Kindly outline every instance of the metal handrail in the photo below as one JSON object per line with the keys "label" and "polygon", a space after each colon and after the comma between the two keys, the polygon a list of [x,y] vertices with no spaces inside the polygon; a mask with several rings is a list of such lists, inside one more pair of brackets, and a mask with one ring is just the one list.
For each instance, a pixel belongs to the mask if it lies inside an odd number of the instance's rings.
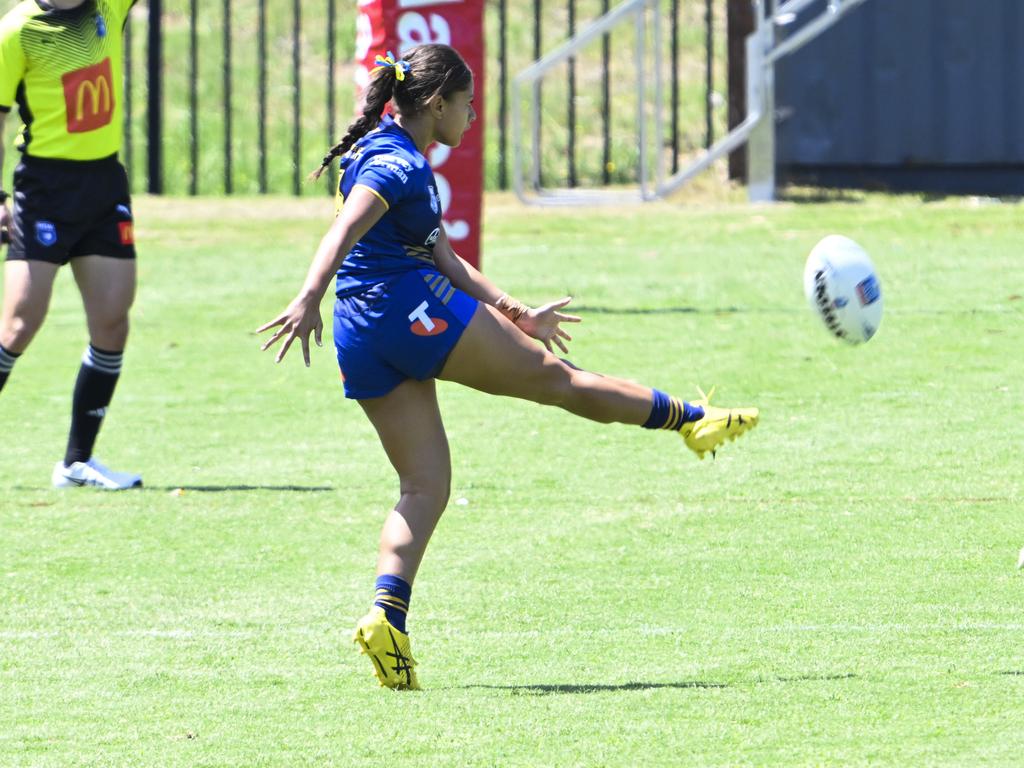
{"label": "metal handrail", "polygon": [[[574,36],[517,74],[512,83],[513,190],[524,203],[557,204],[577,204],[585,202],[600,202],[615,203],[627,200],[643,199],[648,184],[643,148],[646,144],[646,121],[643,108],[643,88],[637,88],[638,127],[641,132],[641,192],[632,194],[602,190],[574,190],[570,192],[552,192],[540,189],[539,140],[540,105],[537,87],[541,78],[554,67],[566,61],[584,46],[604,34],[632,15],[638,26],[637,56],[642,58],[644,35],[640,33],[647,8],[655,5],[657,0],[626,0],[586,26]],[[533,152],[532,183],[535,193],[534,197],[527,195],[523,177],[522,150],[522,113],[520,89],[526,86],[534,86],[531,127]],[[641,67],[637,68],[638,79],[642,85]]]}
{"label": "metal handrail", "polygon": [[[774,66],[780,59],[793,53],[835,24],[849,12],[868,0],[829,0],[826,8],[785,41],[775,44],[774,26],[786,26],[817,0],[790,0],[779,3],[771,17],[766,19],[763,0],[753,0],[756,21],[755,30],[746,40],[748,90],[746,119],[688,165],[666,179],[663,154],[658,152],[655,187],[650,190],[647,163],[647,119],[643,105],[644,91],[645,15],[649,6],[655,7],[656,0],[626,0],[518,74],[513,82],[513,122],[514,190],[525,203],[549,204],[614,203],[661,198],[677,190],[716,161],[746,144],[759,129],[773,132],[770,137],[762,136],[771,156],[764,161],[774,168]],[[640,149],[639,190],[635,192],[600,190],[550,191],[541,188],[539,175],[539,102],[538,83],[547,71],[574,55],[582,46],[612,29],[632,13],[637,25],[638,128]],[[534,156],[533,197],[526,195],[522,173],[521,109],[518,88],[534,84],[533,144]],[[749,188],[752,199],[771,199],[774,195],[774,170],[756,184],[752,178]],[[655,141],[658,148],[662,137],[661,73],[655,66]],[[655,11],[654,34],[655,44],[660,46],[660,25]],[[762,122],[767,115],[773,121],[767,124]]]}

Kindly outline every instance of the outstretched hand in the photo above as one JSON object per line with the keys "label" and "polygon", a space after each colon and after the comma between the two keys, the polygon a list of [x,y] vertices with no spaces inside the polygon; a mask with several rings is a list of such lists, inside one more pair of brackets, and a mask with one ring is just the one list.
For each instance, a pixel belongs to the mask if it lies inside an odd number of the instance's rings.
{"label": "outstretched hand", "polygon": [[564,314],[559,311],[571,302],[571,297],[564,298],[535,308],[529,309],[516,321],[516,325],[528,335],[542,342],[548,350],[553,352],[552,344],[556,345],[562,352],[568,354],[568,349],[563,341],[571,341],[573,337],[560,327],[561,322],[577,323],[581,322],[581,318],[576,316]]}
{"label": "outstretched hand", "polygon": [[258,334],[275,327],[282,326],[260,348],[264,352],[284,336],[285,340],[276,357],[278,363],[283,359],[292,343],[298,337],[301,341],[306,368],[310,366],[310,357],[309,334],[313,333],[317,346],[322,346],[322,335],[323,325],[318,301],[297,297],[279,316],[257,329]]}

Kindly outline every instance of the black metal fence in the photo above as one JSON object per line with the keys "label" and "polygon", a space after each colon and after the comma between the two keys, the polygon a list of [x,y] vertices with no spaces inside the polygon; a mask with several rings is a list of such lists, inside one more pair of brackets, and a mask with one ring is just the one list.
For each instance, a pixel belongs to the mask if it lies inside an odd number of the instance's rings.
{"label": "black metal fence", "polygon": [[[334,187],[334,177],[315,187],[303,181],[353,115],[356,4],[325,0],[232,0],[201,5],[197,0],[153,0],[136,6],[126,29],[125,159],[134,188],[157,194],[319,194]],[[542,114],[546,128],[543,174],[556,185],[580,186],[632,181],[631,152],[635,155],[635,112],[626,75],[633,67],[628,25],[603,37],[592,56],[581,55],[568,63],[563,76],[545,84]],[[664,0],[661,12],[668,28],[669,124],[665,145],[674,171],[688,153],[710,145],[726,124],[725,101],[715,90],[725,77],[725,0]],[[487,98],[485,179],[488,188],[506,189],[509,184],[509,84],[516,73],[610,9],[610,0],[532,0],[529,9],[507,0],[488,0],[485,24],[488,50],[498,52],[484,78]]]}

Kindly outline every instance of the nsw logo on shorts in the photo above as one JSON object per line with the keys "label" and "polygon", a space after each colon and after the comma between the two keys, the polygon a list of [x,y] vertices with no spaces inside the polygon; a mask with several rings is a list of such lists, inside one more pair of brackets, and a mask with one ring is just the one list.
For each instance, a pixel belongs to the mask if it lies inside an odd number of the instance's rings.
{"label": "nsw logo on shorts", "polygon": [[55,225],[49,221],[40,220],[35,223],[35,236],[38,243],[45,247],[49,247],[53,245],[57,242],[57,230]]}
{"label": "nsw logo on shorts", "polygon": [[412,323],[410,329],[413,334],[420,336],[435,336],[444,333],[448,328],[448,324],[444,319],[438,318],[432,318],[427,315],[428,301],[423,301],[413,312],[409,314],[408,318]]}

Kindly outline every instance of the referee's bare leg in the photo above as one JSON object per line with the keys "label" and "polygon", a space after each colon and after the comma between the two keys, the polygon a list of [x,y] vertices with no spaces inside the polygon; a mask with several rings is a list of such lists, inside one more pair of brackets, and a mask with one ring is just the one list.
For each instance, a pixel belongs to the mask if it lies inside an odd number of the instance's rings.
{"label": "referee's bare leg", "polygon": [[127,341],[129,326],[129,311],[134,301],[136,286],[136,263],[134,259],[123,259],[94,255],[71,259],[71,267],[83,300],[91,343],[94,347],[104,350],[123,352]]}
{"label": "referee's bare leg", "polygon": [[4,273],[4,296],[0,337],[0,347],[17,356],[25,351],[42,325],[47,313],[52,293],[53,282],[59,266],[48,262],[23,260],[10,260],[5,262]]}
{"label": "referee's bare leg", "polygon": [[85,352],[76,382],[73,398],[71,426],[64,461],[54,469],[54,484],[62,488],[66,481],[97,485],[113,490],[141,486],[142,480],[138,475],[110,470],[94,459],[93,448],[119,378],[129,329],[129,311],[134,299],[136,283],[136,264],[134,260],[97,255],[89,255],[72,258],[71,267],[83,301],[86,315],[90,342]]}

